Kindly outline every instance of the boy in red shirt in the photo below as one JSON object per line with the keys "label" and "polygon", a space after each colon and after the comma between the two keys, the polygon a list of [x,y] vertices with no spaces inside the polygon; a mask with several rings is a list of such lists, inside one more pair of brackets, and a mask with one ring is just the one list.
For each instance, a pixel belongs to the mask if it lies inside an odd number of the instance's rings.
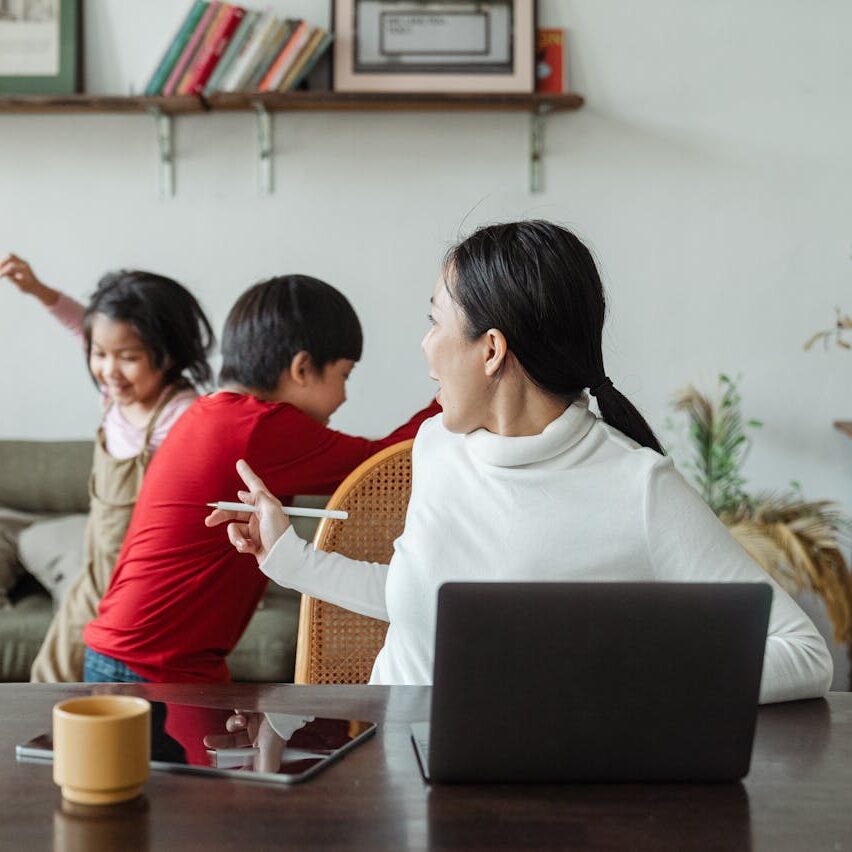
{"label": "boy in red shirt", "polygon": [[268,580],[233,549],[226,538],[203,526],[207,501],[232,498],[243,487],[234,466],[243,457],[286,503],[296,494],[330,494],[355,467],[382,448],[415,435],[421,423],[441,410],[434,402],[384,439],[372,441],[328,429],[327,420],[345,400],[345,381],[362,352],[361,324],[347,299],[331,286],[309,276],[291,275],[270,279],[249,289],[232,308],[224,328],[219,392],[195,401],[174,426],[148,468],[118,561],[96,618],[85,627],[85,681],[220,682],[229,680],[226,659],[245,629],[265,589]]}

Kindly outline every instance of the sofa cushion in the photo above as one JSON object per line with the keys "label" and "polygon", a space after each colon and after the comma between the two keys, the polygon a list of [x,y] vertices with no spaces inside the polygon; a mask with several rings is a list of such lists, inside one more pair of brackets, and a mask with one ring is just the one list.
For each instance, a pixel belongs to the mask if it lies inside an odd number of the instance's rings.
{"label": "sofa cushion", "polygon": [[59,604],[79,575],[82,567],[85,528],[88,516],[79,514],[35,522],[20,534],[18,542],[19,558],[25,569],[36,578],[51,595],[55,605]]}
{"label": "sofa cushion", "polygon": [[42,591],[33,591],[36,587],[35,581],[30,577],[21,582],[28,585],[27,593],[15,598],[12,605],[0,612],[0,681],[8,682],[19,681],[29,681],[31,665],[42,643],[53,615],[52,599]]}
{"label": "sofa cushion", "polygon": [[228,659],[228,665],[232,680],[242,682],[292,682],[295,668],[295,652],[301,594],[279,587],[271,593],[266,592],[243,635]]}
{"label": "sofa cushion", "polygon": [[0,504],[21,510],[46,514],[65,514],[88,511],[88,478],[92,463],[93,441],[21,441],[3,440],[0,444]]}
{"label": "sofa cushion", "polygon": [[0,506],[0,610],[9,606],[9,594],[21,577],[24,569],[20,562],[18,554],[18,540],[20,532],[37,520],[40,516],[32,513],[19,511],[6,507]]}

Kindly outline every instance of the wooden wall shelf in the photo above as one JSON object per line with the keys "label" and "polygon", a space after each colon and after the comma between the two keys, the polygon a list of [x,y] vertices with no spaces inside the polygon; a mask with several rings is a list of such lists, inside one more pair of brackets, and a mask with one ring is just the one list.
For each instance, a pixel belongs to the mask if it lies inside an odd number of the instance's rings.
{"label": "wooden wall shelf", "polygon": [[257,124],[258,175],[260,194],[270,194],[272,190],[273,143],[271,113],[303,111],[396,111],[419,112],[500,111],[525,112],[530,115],[529,176],[530,192],[541,192],[545,116],[551,113],[578,110],[585,101],[576,92],[557,95],[529,94],[482,94],[450,93],[430,94],[307,92],[287,93],[218,93],[208,98],[191,96],[147,97],[76,94],[65,96],[30,95],[0,95],[0,114],[119,114],[148,113],[156,118],[159,149],[161,198],[172,196],[175,190],[174,173],[173,117],[217,111],[239,111],[255,113]]}
{"label": "wooden wall shelf", "polygon": [[579,110],[583,103],[583,97],[573,93],[554,96],[506,94],[492,94],[488,95],[447,93],[441,94],[341,93],[337,92],[295,92],[262,94],[238,93],[219,93],[211,96],[207,101],[212,110],[240,110],[253,109],[258,102],[271,111],[513,111],[533,112],[543,108],[553,111]]}
{"label": "wooden wall shelf", "polygon": [[567,111],[579,109],[584,101],[580,95],[572,93],[558,95],[522,94],[406,94],[311,92],[286,93],[219,93],[207,98],[188,96],[151,97],[77,94],[65,96],[33,95],[0,95],[0,113],[50,114],[55,113],[139,113],[159,110],[168,115],[192,114],[210,110],[253,111],[261,103],[268,111],[513,111],[532,112],[544,109],[551,111]]}
{"label": "wooden wall shelf", "polygon": [[118,113],[146,113],[158,110],[167,115],[199,113],[206,111],[205,103],[199,98],[191,96],[152,97],[132,96],[93,95],[81,94],[62,96],[40,95],[12,95],[0,94],[0,115],[9,113],[19,114]]}

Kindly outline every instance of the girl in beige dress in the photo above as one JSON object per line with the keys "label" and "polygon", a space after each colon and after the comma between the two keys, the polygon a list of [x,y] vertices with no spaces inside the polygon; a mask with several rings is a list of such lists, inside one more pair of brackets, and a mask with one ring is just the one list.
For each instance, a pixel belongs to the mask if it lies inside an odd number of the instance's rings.
{"label": "girl in beige dress", "polygon": [[198,388],[210,384],[211,373],[207,357],[214,341],[211,327],[196,299],[175,280],[147,272],[123,271],[104,276],[87,308],[38,280],[27,262],[11,254],[0,261],[0,277],[6,277],[22,291],[35,297],[84,343],[90,373],[101,391],[103,412],[96,439],[90,485],[90,511],[85,534],[84,561],[80,575],[59,606],[31,670],[31,679],[36,682],[77,682],[83,680],[83,627],[96,616],[99,602],[108,585],[147,466],[174,423],[195,400]]}

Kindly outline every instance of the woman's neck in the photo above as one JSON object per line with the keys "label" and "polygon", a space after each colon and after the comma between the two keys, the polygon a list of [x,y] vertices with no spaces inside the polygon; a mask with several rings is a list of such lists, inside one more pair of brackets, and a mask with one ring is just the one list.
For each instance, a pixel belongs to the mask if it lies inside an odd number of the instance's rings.
{"label": "woman's neck", "polygon": [[520,378],[515,381],[502,381],[497,385],[486,421],[483,425],[487,430],[495,434],[507,437],[516,437],[538,435],[552,422],[563,414],[570,403],[546,393],[525,378]]}

